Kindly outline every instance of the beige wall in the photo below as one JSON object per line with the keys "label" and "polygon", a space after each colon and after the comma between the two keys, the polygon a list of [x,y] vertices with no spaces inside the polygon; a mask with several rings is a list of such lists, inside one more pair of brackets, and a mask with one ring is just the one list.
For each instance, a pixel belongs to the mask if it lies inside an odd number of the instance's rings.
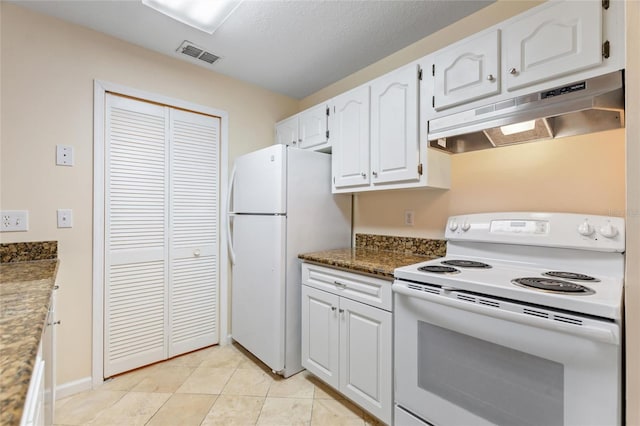
{"label": "beige wall", "polygon": [[[93,80],[98,79],[226,111],[229,115],[229,162],[237,155],[271,144],[273,140],[273,126],[276,120],[296,112],[298,105],[297,101],[121,41],[102,34],[35,13],[1,1],[1,112],[0,177],[2,209],[28,209],[30,214],[30,231],[23,233],[5,233],[0,236],[2,242],[50,240],[58,240],[60,257],[58,310],[62,325],[59,329],[58,350],[58,383],[62,384],[91,375],[92,254]],[[55,167],[55,144],[69,144],[75,148],[75,165],[71,167]],[[58,208],[73,208],[74,228],[60,230],[56,228],[56,212]]]}
{"label": "beige wall", "polygon": [[[360,194],[356,196],[355,232],[442,238],[447,216],[458,214],[498,211],[536,211],[569,212],[624,216],[625,196],[624,180],[625,176],[624,161],[625,155],[624,128],[585,136],[546,141],[452,155],[452,186],[450,190],[410,190]],[[414,227],[404,226],[404,210],[415,210]]]}
{"label": "beige wall", "polygon": [[627,153],[627,213],[626,217],[627,235],[627,265],[625,287],[626,322],[627,414],[627,424],[636,426],[640,425],[640,118],[640,42],[640,2],[630,0],[627,4],[627,46],[626,111],[628,119],[626,131]]}

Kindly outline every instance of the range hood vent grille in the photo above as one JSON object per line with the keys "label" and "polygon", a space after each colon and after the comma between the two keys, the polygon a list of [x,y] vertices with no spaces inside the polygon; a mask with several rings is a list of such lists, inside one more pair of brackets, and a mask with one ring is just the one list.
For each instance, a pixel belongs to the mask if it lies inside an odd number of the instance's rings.
{"label": "range hood vent grille", "polygon": [[[564,86],[550,89],[442,117],[430,120],[428,136],[430,146],[451,153],[459,153],[540,140],[585,134],[624,127],[624,103],[623,70],[577,82]],[[535,120],[535,125],[528,130],[511,134],[504,131],[504,126]]]}
{"label": "range hood vent grille", "polygon": [[201,48],[186,40],[185,40],[176,51],[183,54],[191,57],[205,62],[209,64],[212,64],[220,59],[220,57]]}

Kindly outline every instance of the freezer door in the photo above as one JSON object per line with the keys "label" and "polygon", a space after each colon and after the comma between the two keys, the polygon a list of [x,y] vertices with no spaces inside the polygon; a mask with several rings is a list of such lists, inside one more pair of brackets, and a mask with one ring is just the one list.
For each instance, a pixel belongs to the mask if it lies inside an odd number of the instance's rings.
{"label": "freezer door", "polygon": [[233,218],[233,241],[236,258],[232,271],[232,337],[274,371],[281,371],[285,365],[285,287],[286,282],[285,265],[286,218],[282,216],[262,216],[238,215]]}
{"label": "freezer door", "polygon": [[233,201],[232,208],[235,213],[280,214],[286,213],[286,145],[275,145],[241,156],[235,160],[235,178],[233,184]]}

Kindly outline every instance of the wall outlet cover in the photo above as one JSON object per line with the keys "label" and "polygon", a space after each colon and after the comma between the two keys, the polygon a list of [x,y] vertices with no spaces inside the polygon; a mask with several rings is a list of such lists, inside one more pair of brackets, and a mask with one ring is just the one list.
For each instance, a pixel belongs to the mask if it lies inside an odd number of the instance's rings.
{"label": "wall outlet cover", "polygon": [[27,210],[4,210],[0,212],[0,232],[28,231],[28,222],[29,216]]}
{"label": "wall outlet cover", "polygon": [[67,166],[73,166],[73,147],[65,145],[56,145],[56,165]]}

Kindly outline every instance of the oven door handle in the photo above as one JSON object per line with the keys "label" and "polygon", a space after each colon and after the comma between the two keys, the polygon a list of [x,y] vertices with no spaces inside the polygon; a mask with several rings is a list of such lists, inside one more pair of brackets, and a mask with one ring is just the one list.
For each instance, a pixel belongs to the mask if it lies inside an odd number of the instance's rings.
{"label": "oven door handle", "polygon": [[[475,304],[475,303],[462,301],[445,296],[441,296],[419,291],[411,290],[400,284],[394,284],[392,287],[394,292],[407,296],[426,300],[438,304],[493,317],[499,319],[550,330],[562,332],[609,344],[620,344],[619,333],[611,328],[604,327],[595,327],[591,325],[573,325],[553,320],[509,311],[498,308]],[[449,294],[456,293],[456,290],[450,290]]]}

